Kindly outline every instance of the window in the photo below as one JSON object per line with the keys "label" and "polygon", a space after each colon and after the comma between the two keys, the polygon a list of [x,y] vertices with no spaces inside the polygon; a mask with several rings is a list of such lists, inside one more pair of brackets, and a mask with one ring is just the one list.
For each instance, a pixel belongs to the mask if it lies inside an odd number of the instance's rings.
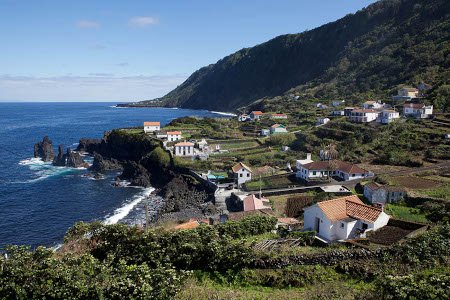
{"label": "window", "polygon": [[362,229],[364,230],[368,229],[368,224],[364,223],[362,223]]}
{"label": "window", "polygon": [[250,173],[247,173],[247,177],[250,177]]}
{"label": "window", "polygon": [[345,227],[344,223],[340,223],[340,227],[343,228]]}
{"label": "window", "polygon": [[352,173],[351,177],[355,177],[357,175],[353,174]]}
{"label": "window", "polygon": [[313,171],[313,175],[316,175],[316,171]]}
{"label": "window", "polygon": [[238,174],[241,176],[239,177],[243,177],[243,174],[242,173]]}

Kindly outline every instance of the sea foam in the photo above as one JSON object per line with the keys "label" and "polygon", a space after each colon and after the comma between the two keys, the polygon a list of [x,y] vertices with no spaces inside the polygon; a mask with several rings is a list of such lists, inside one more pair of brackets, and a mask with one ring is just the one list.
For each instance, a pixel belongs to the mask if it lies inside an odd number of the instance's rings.
{"label": "sea foam", "polygon": [[238,116],[236,114],[232,113],[223,112],[211,111],[211,113],[222,115],[227,116],[231,116],[233,117]]}
{"label": "sea foam", "polygon": [[150,187],[151,188],[146,188],[140,193],[136,195],[130,200],[125,202],[123,206],[115,210],[113,214],[105,219],[104,223],[107,225],[115,224],[126,217],[133,209],[134,207],[142,201],[149,197],[151,193],[155,190],[154,188]]}

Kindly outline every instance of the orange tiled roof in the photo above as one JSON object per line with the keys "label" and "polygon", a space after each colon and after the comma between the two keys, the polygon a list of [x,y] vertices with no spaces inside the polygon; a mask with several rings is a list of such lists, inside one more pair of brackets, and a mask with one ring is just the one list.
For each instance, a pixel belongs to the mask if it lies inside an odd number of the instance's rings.
{"label": "orange tiled roof", "polygon": [[301,222],[294,218],[277,218],[278,222],[290,225],[294,225],[302,223]]}
{"label": "orange tiled roof", "polygon": [[144,126],[160,126],[160,122],[144,122]]}
{"label": "orange tiled roof", "polygon": [[421,103],[405,103],[404,106],[406,108],[410,108],[419,109],[424,107],[425,105]]}
{"label": "orange tiled roof", "polygon": [[243,168],[248,170],[251,173],[253,173],[250,167],[246,166],[244,163],[240,162],[239,163],[233,166],[232,169],[233,172],[236,173],[241,169]]}
{"label": "orange tiled roof", "polygon": [[181,135],[181,131],[170,131],[166,133],[169,135]]}
{"label": "orange tiled roof", "polygon": [[251,114],[258,115],[263,115],[263,112],[261,111],[252,111]]}
{"label": "orange tiled roof", "polygon": [[277,116],[282,117],[286,116],[287,118],[287,115],[285,114],[279,113],[275,113],[277,114],[272,114],[272,116]]}
{"label": "orange tiled roof", "polygon": [[194,229],[200,226],[199,222],[195,220],[192,220],[185,223],[180,224],[174,227],[174,229],[180,230],[193,229]]}
{"label": "orange tiled roof", "polygon": [[348,196],[326,201],[323,201],[316,204],[322,210],[329,220],[334,221],[342,220],[350,217],[355,219],[359,219],[371,222],[374,222],[378,217],[381,214],[382,210],[365,204],[355,195],[350,195],[352,196]]}
{"label": "orange tiled roof", "polygon": [[190,142],[181,142],[176,144],[175,143],[175,147],[180,146],[194,146],[194,144]]}
{"label": "orange tiled roof", "polygon": [[276,128],[281,127],[285,128],[285,126],[281,124],[275,124],[270,127],[272,128]]}

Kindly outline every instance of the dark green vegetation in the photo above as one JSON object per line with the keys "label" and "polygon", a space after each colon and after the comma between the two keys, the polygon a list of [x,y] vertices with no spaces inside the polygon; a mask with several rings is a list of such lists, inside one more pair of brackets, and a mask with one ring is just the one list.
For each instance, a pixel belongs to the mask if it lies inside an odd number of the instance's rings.
{"label": "dark green vegetation", "polygon": [[[312,244],[311,233],[293,234],[287,237],[303,239],[304,246],[256,251],[250,246],[255,242],[248,242],[266,234],[275,226],[275,219],[268,217],[252,216],[240,221],[214,226],[201,226],[197,229],[184,231],[167,231],[159,228],[146,230],[122,225],[105,226],[99,223],[78,223],[68,231],[61,251],[56,253],[42,248],[31,251],[24,247],[11,246],[3,250],[9,255],[0,257],[0,299],[172,299],[176,294],[179,299],[192,299],[189,293],[196,291],[196,299],[207,299],[224,289],[231,288],[241,292],[240,299],[250,299],[267,291],[272,299],[279,299],[291,295],[296,298],[359,299],[407,299],[412,296],[422,299],[445,299],[448,295],[450,248],[450,226],[438,225],[427,233],[399,245],[377,250],[352,249],[339,246],[324,248]],[[326,288],[320,288],[324,283]]]}
{"label": "dark green vegetation", "polygon": [[[329,100],[337,98],[350,99],[357,102],[368,97],[385,99],[394,92],[399,84],[416,84],[423,81],[435,87],[430,93],[430,99],[438,109],[445,110],[449,108],[449,43],[450,22],[448,16],[450,9],[450,3],[446,0],[382,0],[362,10],[336,21],[306,32],[280,36],[254,47],[241,50],[193,73],[184,83],[168,94],[154,102],[150,101],[137,103],[141,105],[175,106],[189,108],[229,111],[248,105],[259,99],[276,97],[287,92],[301,96],[300,100],[312,97],[323,100]],[[281,107],[286,112],[286,104],[296,106],[298,101],[290,102],[284,97],[272,99],[274,103],[285,102]]]}

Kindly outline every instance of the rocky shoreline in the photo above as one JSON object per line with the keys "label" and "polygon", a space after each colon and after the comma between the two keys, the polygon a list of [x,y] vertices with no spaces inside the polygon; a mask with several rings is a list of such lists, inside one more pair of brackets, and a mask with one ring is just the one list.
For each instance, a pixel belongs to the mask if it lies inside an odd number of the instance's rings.
{"label": "rocky shoreline", "polygon": [[35,145],[34,155],[45,161],[52,161],[53,165],[73,167],[88,167],[79,153],[86,153],[94,158],[92,164],[89,168],[90,174],[93,178],[102,178],[105,172],[117,170],[122,172],[116,179],[117,187],[122,180],[130,181],[130,185],[155,188],[154,193],[164,198],[165,202],[155,221],[182,221],[192,218],[204,217],[215,212],[213,201],[213,192],[189,174],[188,170],[176,167],[171,156],[163,147],[161,143],[145,135],[131,135],[119,130],[114,130],[106,133],[102,139],[94,139],[84,138],[80,139],[76,152],[69,149],[64,153],[63,145],[58,146],[58,155],[54,153],[51,140],[47,137]]}

